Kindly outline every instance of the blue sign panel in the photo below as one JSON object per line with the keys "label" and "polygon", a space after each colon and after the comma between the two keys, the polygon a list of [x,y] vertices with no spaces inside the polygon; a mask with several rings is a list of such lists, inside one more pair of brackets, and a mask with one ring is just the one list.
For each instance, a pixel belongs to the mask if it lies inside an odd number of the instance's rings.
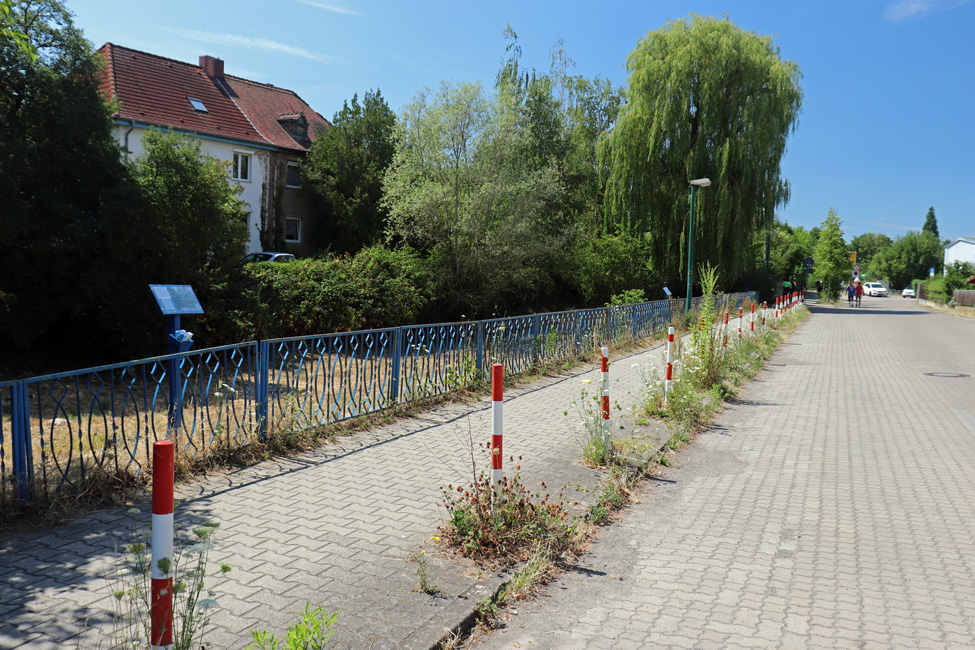
{"label": "blue sign panel", "polygon": [[204,312],[191,286],[187,285],[149,285],[152,292],[161,310],[164,315],[203,314]]}

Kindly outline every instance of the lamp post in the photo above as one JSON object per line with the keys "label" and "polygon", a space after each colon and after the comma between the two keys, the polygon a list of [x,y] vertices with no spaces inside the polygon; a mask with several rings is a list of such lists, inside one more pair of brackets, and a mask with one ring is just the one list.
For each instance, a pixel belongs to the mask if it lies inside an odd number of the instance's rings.
{"label": "lamp post", "polygon": [[691,190],[690,205],[690,217],[688,235],[687,291],[686,296],[685,311],[685,315],[690,313],[691,309],[693,276],[693,228],[694,206],[694,196],[696,187],[707,187],[711,185],[711,181],[707,178],[703,178],[690,181]]}

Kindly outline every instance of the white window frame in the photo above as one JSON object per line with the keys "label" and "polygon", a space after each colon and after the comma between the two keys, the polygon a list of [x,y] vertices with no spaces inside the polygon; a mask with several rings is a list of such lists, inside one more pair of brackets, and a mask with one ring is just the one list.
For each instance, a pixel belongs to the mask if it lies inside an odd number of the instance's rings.
{"label": "white window frame", "polygon": [[[302,217],[285,216],[285,226],[284,230],[285,236],[285,242],[292,243],[301,243]],[[297,238],[288,238],[288,224],[293,221],[297,223]]]}
{"label": "white window frame", "polygon": [[[234,150],[231,165],[231,178],[236,181],[243,182],[250,182],[253,171],[254,152],[246,150]],[[239,175],[239,164],[238,159],[245,156],[247,163],[247,175],[243,177]]]}
{"label": "white window frame", "polygon": [[[296,161],[288,161],[286,165],[286,172],[285,176],[287,188],[300,189],[301,187],[301,179],[299,163]],[[299,181],[297,185],[293,185],[288,182],[288,178],[291,168],[295,168],[298,175],[298,179]]]}

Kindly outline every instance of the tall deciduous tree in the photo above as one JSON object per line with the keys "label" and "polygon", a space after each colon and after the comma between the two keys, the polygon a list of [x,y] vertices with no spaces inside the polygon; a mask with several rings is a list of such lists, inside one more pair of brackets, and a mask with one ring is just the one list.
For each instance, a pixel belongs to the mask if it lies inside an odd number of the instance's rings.
{"label": "tall deciduous tree", "polygon": [[334,116],[331,127],[317,137],[303,166],[303,175],[315,197],[320,213],[316,222],[319,226],[314,234],[323,249],[353,253],[382,239],[385,224],[386,212],[381,202],[383,176],[393,157],[395,115],[378,90],[366,93],[360,105],[357,94]]}
{"label": "tall deciduous tree", "polygon": [[0,342],[6,358],[33,345],[35,355],[50,348],[37,342],[49,341],[78,350],[87,345],[84,334],[99,314],[96,292],[103,292],[106,273],[103,250],[107,246],[100,217],[107,196],[126,179],[119,148],[112,134],[111,112],[98,92],[97,79],[101,61],[73,23],[70,12],[57,0],[28,0],[11,4],[5,28],[24,35],[33,51],[25,50],[22,40],[0,38],[0,164]]}
{"label": "tall deciduous tree", "polygon": [[664,276],[674,280],[680,275],[689,210],[689,180],[708,176],[714,184],[696,195],[694,234],[695,263],[720,265],[723,279],[732,283],[754,264],[750,243],[753,233],[772,222],[775,208],[788,200],[790,187],[779,171],[788,135],[795,128],[802,98],[799,66],[781,58],[772,38],[744,31],[727,19],[705,18],[693,15],[647,34],[630,55],[628,100],[600,157],[609,173],[605,201],[607,226],[635,234],[648,233],[653,262]]}
{"label": "tall deciduous tree", "polygon": [[892,241],[890,237],[881,233],[865,233],[853,238],[850,243],[853,250],[857,251],[857,262],[862,270],[867,270],[872,260],[882,251],[887,249],[892,245]]}
{"label": "tall deciduous tree", "polygon": [[928,232],[933,233],[937,238],[939,234],[934,208],[932,205],[927,212],[925,222],[922,228],[922,232]]}
{"label": "tall deciduous tree", "polygon": [[824,286],[824,290],[830,299],[835,299],[838,295],[842,282],[847,279],[851,279],[852,266],[849,257],[841,228],[841,222],[835,208],[830,208],[827,217],[821,225],[819,237],[814,254],[816,275],[822,279]]}
{"label": "tall deciduous tree", "polygon": [[896,239],[893,244],[879,253],[871,263],[869,270],[871,276],[888,279],[894,287],[906,286],[913,280],[928,277],[930,269],[934,267],[936,275],[943,268],[943,245],[935,233],[912,231]]}
{"label": "tall deciduous tree", "polygon": [[389,212],[389,232],[431,256],[435,268],[441,269],[439,296],[448,307],[470,315],[496,306],[508,296],[534,297],[539,290],[541,259],[553,242],[540,235],[538,215],[562,192],[556,171],[551,165],[534,165],[526,158],[531,150],[525,115],[513,95],[501,91],[488,99],[479,84],[443,83],[437,94],[422,90],[406,108],[397,127],[397,150],[384,182],[385,202]]}

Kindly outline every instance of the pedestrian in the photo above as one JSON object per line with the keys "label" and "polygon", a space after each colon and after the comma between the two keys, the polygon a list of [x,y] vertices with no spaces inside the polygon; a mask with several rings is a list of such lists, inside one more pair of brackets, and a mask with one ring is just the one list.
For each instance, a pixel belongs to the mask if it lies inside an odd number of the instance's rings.
{"label": "pedestrian", "polygon": [[847,287],[848,300],[848,304],[851,308],[854,304],[855,295],[856,289],[854,283],[850,282]]}
{"label": "pedestrian", "polygon": [[863,293],[863,286],[858,279],[855,282],[855,301],[856,307],[860,307]]}

